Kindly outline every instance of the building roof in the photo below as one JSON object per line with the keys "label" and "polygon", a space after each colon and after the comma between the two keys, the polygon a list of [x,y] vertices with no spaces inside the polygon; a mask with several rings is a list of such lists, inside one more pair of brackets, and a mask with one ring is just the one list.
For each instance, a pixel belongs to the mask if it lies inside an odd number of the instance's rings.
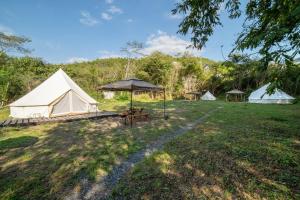
{"label": "building roof", "polygon": [[203,93],[199,92],[187,92],[189,93],[185,93],[188,94],[197,95],[201,95]]}
{"label": "building roof", "polygon": [[237,89],[233,89],[233,90],[226,92],[226,94],[244,94],[244,92]]}

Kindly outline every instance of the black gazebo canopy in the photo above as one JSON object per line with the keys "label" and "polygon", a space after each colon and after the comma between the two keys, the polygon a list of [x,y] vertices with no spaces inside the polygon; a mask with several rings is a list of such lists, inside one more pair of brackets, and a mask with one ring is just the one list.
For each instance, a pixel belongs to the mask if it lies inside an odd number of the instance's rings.
{"label": "black gazebo canopy", "polygon": [[161,87],[148,82],[138,79],[128,79],[126,80],[122,80],[112,83],[105,85],[100,87],[101,90],[116,91],[162,91],[165,89]]}
{"label": "black gazebo canopy", "polygon": [[[166,120],[165,109],[165,101],[166,97],[165,94],[165,90],[163,87],[157,86],[151,83],[139,79],[131,78],[133,79],[121,80],[116,82],[101,86],[99,89],[101,90],[108,91],[127,91],[131,92],[131,96],[130,109],[132,112],[133,108],[133,102],[132,104],[133,98],[133,92],[136,91],[163,91],[164,95],[164,117]],[[132,119],[131,122],[132,124]]]}

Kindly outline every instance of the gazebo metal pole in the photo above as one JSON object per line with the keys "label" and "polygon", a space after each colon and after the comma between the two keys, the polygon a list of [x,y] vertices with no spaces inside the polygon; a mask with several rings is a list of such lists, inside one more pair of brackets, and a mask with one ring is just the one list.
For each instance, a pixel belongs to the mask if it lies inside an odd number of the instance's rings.
{"label": "gazebo metal pole", "polygon": [[130,108],[131,122],[131,128],[133,124],[133,91],[131,87],[131,103]]}
{"label": "gazebo metal pole", "polygon": [[163,91],[164,93],[164,106],[163,104],[164,108],[164,119],[166,119],[165,107],[166,107],[165,101],[166,101],[165,89],[165,87]]}

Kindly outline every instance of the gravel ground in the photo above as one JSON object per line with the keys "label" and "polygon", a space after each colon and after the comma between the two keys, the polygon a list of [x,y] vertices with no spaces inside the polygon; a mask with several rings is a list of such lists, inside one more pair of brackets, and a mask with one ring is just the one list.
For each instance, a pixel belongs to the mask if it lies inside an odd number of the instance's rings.
{"label": "gravel ground", "polygon": [[193,122],[188,124],[181,128],[168,134],[162,136],[155,142],[148,144],[146,148],[131,155],[129,157],[127,160],[114,167],[112,171],[106,176],[101,180],[96,183],[91,183],[86,179],[81,179],[81,187],[80,191],[74,191],[64,199],[73,200],[86,199],[90,200],[99,199],[106,199],[109,195],[112,189],[118,182],[134,165],[142,160],[147,156],[151,155],[154,152],[163,148],[164,144],[170,141],[176,137],[182,135],[201,123],[214,112],[218,110],[219,108],[212,110],[202,117]]}

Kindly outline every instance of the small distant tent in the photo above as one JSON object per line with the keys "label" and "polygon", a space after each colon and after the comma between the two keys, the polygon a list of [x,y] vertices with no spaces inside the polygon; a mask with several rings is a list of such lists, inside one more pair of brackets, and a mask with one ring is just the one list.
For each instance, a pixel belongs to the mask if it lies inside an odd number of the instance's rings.
{"label": "small distant tent", "polygon": [[60,69],[46,80],[30,92],[21,98],[14,102],[10,104],[10,115],[15,118],[31,118],[46,117],[50,117],[73,114],[77,114],[93,112],[97,112],[97,101],[92,98],[77,85],[62,69]]}
{"label": "small distant tent", "polygon": [[287,94],[281,90],[276,88],[273,94],[269,95],[268,93],[267,95],[267,89],[270,84],[271,83],[268,83],[250,94],[249,99],[249,103],[258,103],[267,104],[271,103],[278,104],[288,104],[292,103],[295,98]]}
{"label": "small distant tent", "polygon": [[115,94],[115,92],[109,91],[105,91],[103,92],[104,98],[105,99],[113,99]]}
{"label": "small distant tent", "polygon": [[201,95],[201,100],[216,100],[216,97],[208,91],[202,96]]}

